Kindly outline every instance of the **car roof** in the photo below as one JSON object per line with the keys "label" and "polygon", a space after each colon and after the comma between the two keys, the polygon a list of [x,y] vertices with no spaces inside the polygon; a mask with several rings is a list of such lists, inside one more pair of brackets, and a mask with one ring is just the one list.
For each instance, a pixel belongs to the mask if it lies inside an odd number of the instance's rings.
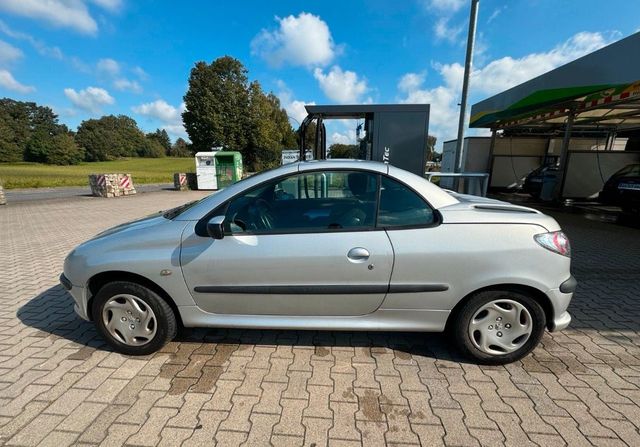
{"label": "car roof", "polygon": [[259,185],[262,183],[281,176],[292,175],[298,172],[327,171],[332,170],[361,170],[375,172],[387,175],[405,184],[425,198],[433,208],[437,209],[460,202],[450,194],[424,178],[396,167],[381,162],[364,160],[342,159],[332,159],[330,160],[306,161],[286,164],[276,168],[261,172],[229,186],[205,198],[199,203],[178,216],[175,220],[198,220],[206,215],[216,207],[243,191]]}
{"label": "car roof", "polygon": [[387,174],[389,165],[378,161],[350,159],[330,159],[328,160],[316,160],[297,162],[299,172],[322,170],[343,169],[367,170]]}

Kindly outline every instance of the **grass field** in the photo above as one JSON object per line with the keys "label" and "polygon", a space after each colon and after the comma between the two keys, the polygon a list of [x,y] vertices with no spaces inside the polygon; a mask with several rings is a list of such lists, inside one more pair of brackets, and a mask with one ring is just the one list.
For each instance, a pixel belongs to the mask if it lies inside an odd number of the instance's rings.
{"label": "grass field", "polygon": [[72,166],[58,166],[24,162],[18,163],[0,163],[0,183],[7,189],[70,186],[88,186],[88,174],[111,173],[127,173],[132,175],[134,184],[155,183],[173,183],[173,172],[195,172],[194,158],[179,158],[167,157],[165,158],[131,158],[105,162],[84,163]]}

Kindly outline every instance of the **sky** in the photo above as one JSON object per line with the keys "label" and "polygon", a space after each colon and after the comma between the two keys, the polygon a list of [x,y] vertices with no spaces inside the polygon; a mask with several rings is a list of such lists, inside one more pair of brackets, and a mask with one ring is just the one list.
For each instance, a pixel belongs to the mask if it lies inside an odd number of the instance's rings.
{"label": "sky", "polygon": [[[361,0],[309,2],[289,1],[246,1],[224,2],[197,0],[178,2],[166,0],[0,0],[0,96],[49,106],[59,115],[60,121],[75,129],[83,120],[109,114],[124,114],[134,117],[145,132],[165,128],[173,138],[187,137],[180,118],[190,70],[197,61],[210,62],[224,54],[239,58],[247,68],[250,80],[258,80],[266,91],[273,91],[286,109],[295,128],[305,116],[304,104],[402,103],[431,103],[430,133],[438,138],[438,146],[456,136],[465,52],[470,0]],[[477,39],[471,83],[469,105],[545,72],[640,30],[640,0],[481,0],[479,9]],[[349,121],[332,123],[327,130],[329,142],[349,143],[355,140],[355,123]]]}

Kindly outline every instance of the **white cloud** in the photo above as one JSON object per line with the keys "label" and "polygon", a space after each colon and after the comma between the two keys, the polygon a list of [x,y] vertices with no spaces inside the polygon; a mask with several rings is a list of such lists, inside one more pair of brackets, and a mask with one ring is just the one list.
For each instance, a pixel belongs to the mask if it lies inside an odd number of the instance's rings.
{"label": "white cloud", "polygon": [[119,78],[114,80],[113,84],[116,89],[120,91],[128,91],[134,93],[141,93],[143,89],[137,81],[124,78]]}
{"label": "white cloud", "polygon": [[5,64],[13,62],[23,57],[23,52],[19,49],[4,41],[0,40],[0,64]]}
{"label": "white cloud", "polygon": [[65,88],[64,93],[74,106],[83,110],[94,113],[99,113],[103,105],[110,105],[115,102],[114,98],[104,89],[96,87],[88,87],[77,92],[74,88]]}
{"label": "white cloud", "polygon": [[[494,10],[487,20],[487,24],[489,24],[497,18],[501,13],[503,8],[501,7],[499,7]],[[506,7],[507,6],[503,7],[506,8]]]}
{"label": "white cloud", "polygon": [[184,102],[178,107],[173,106],[161,99],[151,102],[132,107],[133,112],[151,119],[156,120],[162,123],[162,128],[175,137],[181,137],[186,138],[187,136],[186,132],[183,126],[182,118],[182,114],[185,110],[186,106]]}
{"label": "white cloud", "polygon": [[144,69],[143,69],[139,66],[137,66],[133,68],[132,71],[140,80],[146,80],[150,77],[149,76]]}
{"label": "white cloud", "polygon": [[353,103],[358,102],[362,95],[368,90],[366,80],[357,78],[359,77],[354,71],[344,71],[338,66],[333,66],[329,72],[325,74],[322,69],[318,68],[314,69],[314,76],[318,82],[321,89],[328,98],[340,104]]}
{"label": "white cloud", "polygon": [[[165,100],[160,99],[153,102],[142,104],[138,106],[134,106],[132,109],[135,113],[157,119],[165,123],[171,123],[181,119],[181,110],[167,103]],[[182,104],[181,109],[185,106]]]}
{"label": "white cloud", "polygon": [[16,80],[10,72],[6,70],[2,69],[0,72],[0,87],[19,93],[26,94],[35,91],[35,87],[31,86],[25,85]]}
{"label": "white cloud", "polygon": [[286,111],[289,117],[296,121],[295,125],[296,129],[307,115],[305,105],[315,105],[315,102],[311,101],[303,101],[295,99],[292,92],[283,81],[279,80],[277,83],[279,90],[277,95],[280,100],[282,106]]}
{"label": "white cloud", "polygon": [[96,34],[98,27],[96,22],[91,16],[85,3],[80,0],[2,0],[0,3],[0,8],[6,12],[21,16],[46,22],[57,27],[70,28],[85,34]]}
{"label": "white cloud", "polygon": [[[143,89],[140,83],[136,80],[129,79],[119,74],[124,70],[122,64],[111,58],[103,58],[98,61],[96,65],[96,70],[99,75],[108,79],[110,78],[115,89],[121,91],[128,91],[134,93],[141,93]],[[140,67],[136,67],[131,71],[138,76],[140,80],[147,76],[145,72]]]}
{"label": "white cloud", "polygon": [[425,79],[426,73],[422,72],[423,73],[408,73],[402,76],[398,84],[398,89],[403,92],[408,92],[413,91],[417,89],[421,86]]}
{"label": "white cloud", "polygon": [[447,86],[440,86],[430,89],[417,89],[407,93],[407,96],[400,101],[403,103],[425,103],[431,106],[430,112],[429,133],[437,137],[439,142],[445,141],[455,137],[459,115],[458,102],[458,91]]}
{"label": "white cloud", "polygon": [[[611,38],[599,33],[582,32],[575,35],[563,43],[546,52],[529,54],[519,58],[505,57],[494,60],[479,68],[474,68],[471,75],[470,95],[478,100],[505,90],[596,50],[609,43]],[[442,84],[432,88],[423,88],[423,78],[417,78],[415,73],[409,73],[403,76],[398,84],[398,90],[405,95],[400,100],[405,103],[431,103],[430,124],[430,133],[438,137],[440,142],[455,138],[459,113],[459,102],[464,69],[458,62],[451,64],[433,64],[441,77]],[[420,79],[420,83],[413,82]]]}
{"label": "white cloud", "polygon": [[333,41],[328,25],[319,16],[302,12],[296,17],[292,15],[282,18],[275,17],[280,27],[271,31],[264,29],[251,41],[252,53],[260,56],[271,65],[277,67],[287,64],[298,66],[305,66],[326,65],[332,61],[336,53],[336,47]]}
{"label": "white cloud", "polygon": [[330,144],[343,144],[347,145],[356,144],[356,133],[354,129],[353,131],[341,132],[332,132],[330,139]]}
{"label": "white cloud", "polygon": [[[575,35],[560,45],[547,52],[530,54],[520,58],[505,57],[490,62],[483,67],[472,71],[471,87],[476,93],[493,94],[505,90],[596,50],[610,43],[610,38],[600,33],[582,32]],[[463,69],[458,63],[450,66],[444,66],[445,70],[449,72],[455,71],[461,81]]]}
{"label": "white cloud", "polygon": [[435,35],[438,40],[445,40],[451,43],[454,43],[458,41],[458,38],[464,29],[463,25],[451,26],[449,24],[450,19],[446,17],[440,17],[436,22],[434,26],[434,31]]}
{"label": "white cloud", "polygon": [[122,6],[122,0],[91,0],[91,2],[100,7],[107,10],[112,12],[116,12],[120,10]]}
{"label": "white cloud", "polygon": [[454,13],[461,9],[464,5],[468,3],[468,0],[426,0],[424,3],[427,8],[429,9],[447,13]]}
{"label": "white cloud", "polygon": [[54,46],[52,47],[48,46],[43,42],[26,33],[16,31],[11,28],[4,22],[0,19],[0,32],[14,39],[28,42],[39,54],[61,60],[65,58],[63,53],[59,47]]}
{"label": "white cloud", "polygon": [[103,58],[98,61],[96,65],[98,72],[110,76],[115,76],[119,74],[120,70],[120,64],[116,60],[109,58]]}

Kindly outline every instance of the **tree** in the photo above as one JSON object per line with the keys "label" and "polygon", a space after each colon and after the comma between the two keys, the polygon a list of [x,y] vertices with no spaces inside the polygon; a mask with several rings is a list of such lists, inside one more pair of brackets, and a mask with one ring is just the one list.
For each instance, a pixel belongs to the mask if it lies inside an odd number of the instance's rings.
{"label": "tree", "polygon": [[156,138],[152,137],[146,136],[141,146],[137,148],[137,155],[141,157],[154,158],[160,158],[166,156],[166,150],[162,143]]}
{"label": "tree", "polygon": [[23,102],[5,98],[0,101],[0,161],[10,162],[23,160],[27,155],[27,146],[32,139],[36,139],[40,144],[44,144],[56,135],[67,132],[66,126],[59,124],[57,116],[51,108],[40,106],[33,102]]}
{"label": "tree", "polygon": [[281,107],[279,99],[272,93],[264,94],[259,83],[255,81],[249,85],[249,99],[248,145],[243,149],[243,162],[253,171],[259,171],[279,165],[281,150],[286,147],[295,147],[295,134],[289,122],[286,111]]}
{"label": "tree", "polygon": [[73,165],[78,164],[84,160],[84,150],[76,144],[74,137],[71,133],[60,133],[52,138],[50,141],[50,147],[48,151],[44,162],[49,164],[64,165]]}
{"label": "tree", "polygon": [[344,159],[353,159],[357,158],[359,150],[359,145],[351,145],[335,143],[329,147],[329,158],[335,159],[339,158]]}
{"label": "tree", "polygon": [[179,137],[173,145],[170,150],[169,155],[173,157],[189,157],[195,154],[191,151],[191,145],[186,142],[183,138]]}
{"label": "tree", "polygon": [[[316,134],[317,124],[316,126],[316,121],[312,121],[306,128],[305,133],[305,149],[309,150],[313,150],[315,146]],[[296,148],[300,148],[300,136],[299,129],[296,133],[296,139],[297,141]]]}
{"label": "tree", "polygon": [[156,131],[152,133],[149,133],[145,136],[158,142],[163,148],[165,155],[169,155],[172,146],[170,137],[165,129],[156,129]]}
{"label": "tree", "polygon": [[0,114],[0,162],[10,162],[21,161],[23,158],[23,150],[16,144],[16,140],[13,128],[4,114]]}
{"label": "tree", "polygon": [[189,86],[184,98],[186,109],[182,115],[185,128],[195,151],[207,151],[220,146],[230,150],[241,150],[247,146],[247,112],[249,101],[247,70],[239,60],[229,56],[225,56],[215,60],[210,64],[199,61],[191,71],[189,81]]}
{"label": "tree", "polygon": [[150,153],[144,133],[139,129],[134,119],[124,115],[115,116],[111,115],[83,121],[78,128],[76,139],[77,144],[86,150],[86,161],[99,161],[112,160],[122,157],[131,157],[146,153]]}
{"label": "tree", "polygon": [[191,72],[188,90],[184,97],[186,109],[183,115],[184,125],[191,140],[194,151],[207,151],[214,147],[221,146],[228,150],[239,150],[243,156],[243,162],[249,170],[256,171],[278,165],[281,151],[284,147],[295,148],[295,134],[289,122],[288,117],[279,100],[273,93],[265,94],[258,81],[249,83],[246,69],[240,61],[226,55],[208,64],[198,61]]}
{"label": "tree", "polygon": [[435,154],[435,147],[437,140],[438,139],[434,136],[430,135],[427,136],[426,151],[426,161],[436,161],[434,160]]}

